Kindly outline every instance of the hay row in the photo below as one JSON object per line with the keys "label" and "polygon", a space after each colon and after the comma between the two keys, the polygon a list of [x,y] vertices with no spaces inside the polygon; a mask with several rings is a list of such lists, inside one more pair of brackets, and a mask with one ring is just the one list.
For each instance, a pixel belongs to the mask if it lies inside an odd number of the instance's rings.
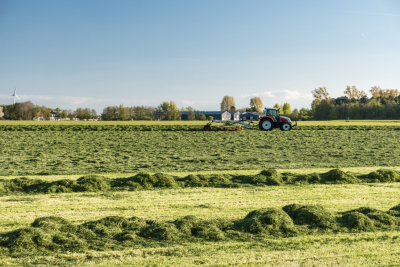
{"label": "hay row", "polygon": [[63,218],[51,216],[37,218],[30,226],[6,233],[0,234],[0,253],[5,254],[10,254],[14,256],[27,255],[50,254],[60,252],[82,252],[90,250],[122,250],[128,247],[146,247],[157,246],[173,242],[183,242],[220,241],[229,239],[243,241],[266,237],[271,238],[278,238],[329,232],[336,233],[344,232],[379,231],[390,229],[397,229],[400,222],[400,205],[395,206],[387,211],[382,211],[375,209],[364,207],[340,213],[334,214],[318,205],[304,205],[293,204],[278,208],[267,208],[251,211],[243,219],[235,220],[219,219],[205,220],[192,216],[187,216],[171,221],[164,222],[144,219],[136,217],[129,218],[116,216],[112,216],[80,224],[74,224]]}
{"label": "hay row", "polygon": [[132,177],[111,179],[98,175],[89,175],[81,177],[77,180],[65,179],[54,181],[47,181],[39,179],[33,179],[24,177],[11,179],[4,179],[0,180],[0,195],[19,194],[61,193],[82,192],[93,192],[114,190],[119,191],[130,190],[128,191],[142,190],[199,187],[232,188],[251,186],[278,186],[288,184],[300,185],[301,184],[345,184],[389,182],[400,182],[400,172],[392,170],[381,169],[370,173],[366,175],[359,175],[337,169],[333,169],[325,173],[314,173],[302,175],[287,173],[280,174],[274,169],[266,169],[255,175],[236,175],[223,174],[195,175],[191,174],[182,178],[163,173],[150,174],[141,172]]}

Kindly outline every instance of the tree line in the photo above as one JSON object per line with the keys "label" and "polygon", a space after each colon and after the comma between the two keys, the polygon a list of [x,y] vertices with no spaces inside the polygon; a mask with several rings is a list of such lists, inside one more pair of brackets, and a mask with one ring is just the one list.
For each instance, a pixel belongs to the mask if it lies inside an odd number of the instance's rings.
{"label": "tree line", "polygon": [[333,98],[330,97],[326,87],[320,87],[312,91],[314,99],[311,106],[311,118],[315,120],[326,120],[349,119],[400,119],[400,97],[398,89],[382,89],[378,86],[372,86],[369,92],[373,96],[369,98],[365,92],[357,89],[356,86],[347,86],[344,92],[344,96]]}
{"label": "tree line", "polygon": [[77,118],[81,120],[86,119],[97,119],[97,114],[94,109],[86,108],[77,108],[76,110],[55,108],[54,110],[45,106],[41,106],[33,104],[30,100],[26,102],[18,102],[14,104],[10,105],[6,105],[0,106],[0,115],[1,113],[0,119],[19,120],[32,120],[37,119],[42,117],[47,120],[56,114],[58,118],[65,119],[67,118],[72,119]]}
{"label": "tree line", "polygon": [[[310,109],[304,108],[291,110],[290,103],[275,104],[273,108],[279,108],[281,114],[289,117],[293,120],[306,120],[310,119],[317,120],[356,119],[400,119],[400,97],[398,89],[382,89],[378,86],[372,86],[369,92],[373,96],[369,98],[365,92],[356,88],[356,86],[347,86],[344,91],[344,96],[333,98],[330,97],[326,87],[321,87],[317,88],[312,91],[313,99]],[[191,106],[179,109],[174,101],[165,101],[155,107],[149,106],[138,106],[126,107],[122,104],[118,106],[108,106],[104,108],[101,115],[103,120],[181,120],[181,112],[187,112],[187,120],[212,120],[213,118],[207,117]],[[31,101],[25,102],[18,102],[12,105],[6,105],[0,106],[0,119],[4,118],[14,120],[32,120],[41,116],[45,119],[49,119],[53,114],[57,114],[58,118],[64,119],[68,118],[72,119],[77,118],[81,120],[86,119],[97,119],[97,114],[94,109],[86,108],[77,108],[76,110],[55,108],[54,110],[44,106],[34,105]],[[220,111],[263,112],[264,106],[260,97],[254,97],[250,99],[249,106],[241,109],[236,109],[235,104],[235,100],[233,96],[225,95],[220,104]]]}

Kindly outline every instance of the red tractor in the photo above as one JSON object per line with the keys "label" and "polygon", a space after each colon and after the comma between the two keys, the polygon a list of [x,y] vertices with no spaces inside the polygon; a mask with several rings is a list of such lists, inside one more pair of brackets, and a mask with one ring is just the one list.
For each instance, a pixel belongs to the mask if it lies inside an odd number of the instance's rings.
{"label": "red tractor", "polygon": [[290,131],[293,127],[297,125],[297,123],[292,125],[292,122],[290,118],[284,116],[280,116],[279,111],[279,109],[271,108],[266,108],[265,111],[265,115],[260,117],[259,122],[259,128],[260,130],[269,131],[279,127],[282,131]]}

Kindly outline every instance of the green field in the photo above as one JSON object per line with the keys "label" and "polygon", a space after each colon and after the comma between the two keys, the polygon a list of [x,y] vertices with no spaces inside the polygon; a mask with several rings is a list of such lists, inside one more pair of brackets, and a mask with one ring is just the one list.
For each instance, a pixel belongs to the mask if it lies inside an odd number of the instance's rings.
{"label": "green field", "polygon": [[289,169],[314,168],[361,167],[384,166],[389,167],[400,166],[400,147],[398,143],[400,131],[370,130],[366,131],[352,130],[341,130],[297,131],[285,132],[277,131],[267,132],[255,131],[228,132],[152,131],[76,131],[72,132],[44,131],[0,131],[0,143],[3,155],[0,160],[0,175],[22,175],[45,174],[53,175],[66,174],[113,173],[134,173],[139,171],[158,172],[170,172],[216,170],[259,170],[267,168]]}
{"label": "green field", "polygon": [[[317,127],[288,132],[274,131],[208,132],[174,129],[151,131],[133,130],[95,130],[91,128],[69,131],[34,129],[36,125],[42,123],[52,127],[57,124],[83,126],[87,123],[94,125],[144,125],[140,122],[18,122],[1,123],[17,130],[0,131],[0,144],[2,155],[0,159],[0,212],[0,265],[78,265],[123,266],[127,265],[170,266],[229,266],[234,265],[257,266],[376,266],[398,264],[400,236],[400,183],[400,157],[398,121],[304,122],[304,127]],[[331,179],[326,174],[336,167],[349,173],[340,173],[342,179]],[[151,127],[159,125],[187,127],[186,123],[144,122]],[[291,213],[284,208],[291,204],[302,205],[305,213]],[[192,215],[189,228],[181,228],[182,217]],[[270,175],[260,171],[275,167],[278,174]],[[249,212],[261,209],[259,216],[246,218]],[[145,173],[163,173],[158,180],[154,179]],[[189,127],[202,126],[205,122],[192,122]],[[96,173],[92,180],[79,177]],[[277,175],[279,183],[268,182]],[[34,127],[20,131],[20,125]],[[386,175],[371,174],[378,169]],[[65,187],[58,192],[60,180]],[[354,129],[336,128],[351,125]],[[78,184],[84,180],[89,184]]]}
{"label": "green field", "polygon": [[[0,120],[0,125],[204,125],[209,121],[18,121]],[[332,121],[299,121],[298,124],[300,126],[341,126],[352,125],[359,126],[357,125],[366,126],[400,126],[400,120],[352,120],[348,121],[340,120],[334,120]]]}

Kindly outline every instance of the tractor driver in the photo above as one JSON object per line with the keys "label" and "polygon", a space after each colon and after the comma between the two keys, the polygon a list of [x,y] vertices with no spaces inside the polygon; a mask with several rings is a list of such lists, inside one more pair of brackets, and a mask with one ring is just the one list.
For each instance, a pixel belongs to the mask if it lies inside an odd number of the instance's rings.
{"label": "tractor driver", "polygon": [[267,112],[267,115],[271,116],[274,120],[275,121],[277,121],[277,111],[273,109],[269,109]]}

